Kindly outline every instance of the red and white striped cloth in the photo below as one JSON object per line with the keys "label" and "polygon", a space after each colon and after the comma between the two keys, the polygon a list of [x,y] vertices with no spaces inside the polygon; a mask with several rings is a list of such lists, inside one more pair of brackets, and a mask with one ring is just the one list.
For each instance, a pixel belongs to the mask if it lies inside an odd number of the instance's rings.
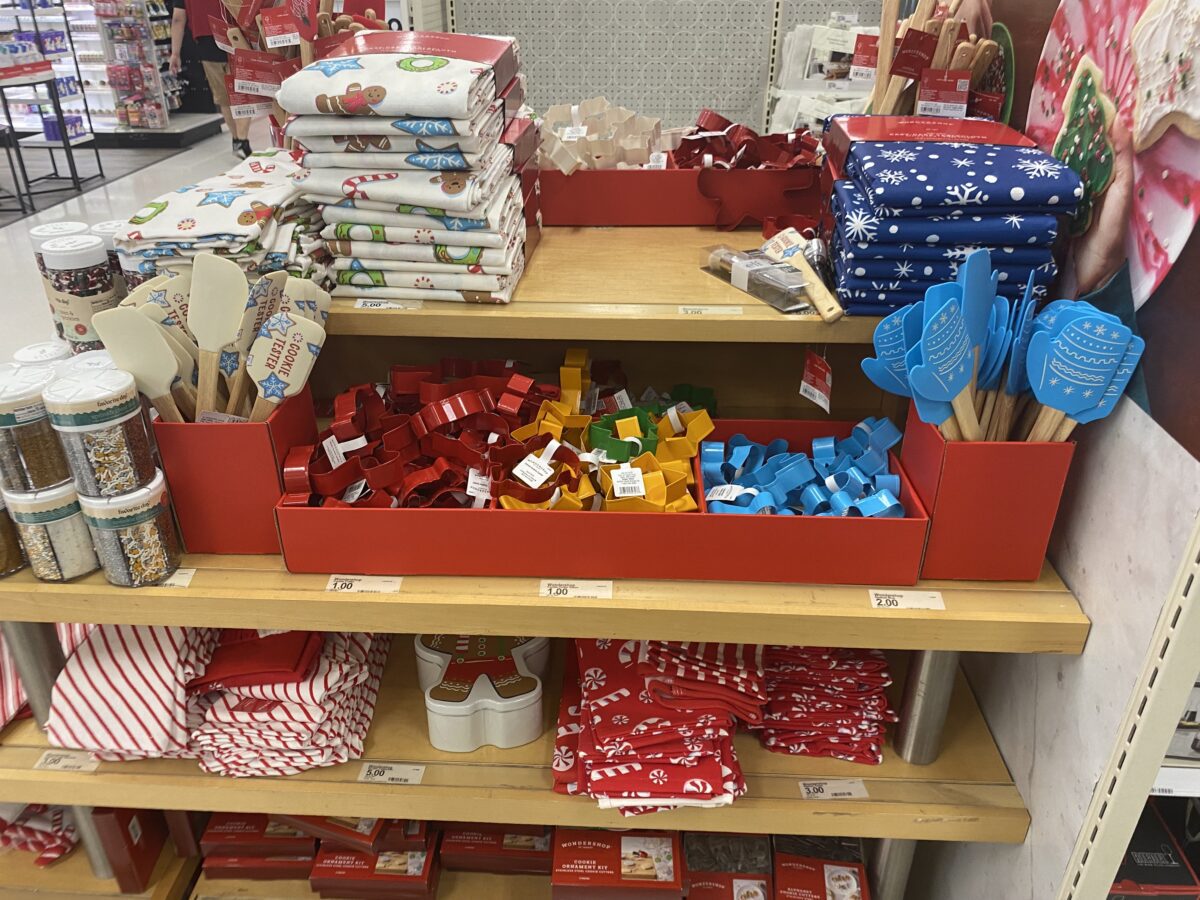
{"label": "red and white striped cloth", "polygon": [[[6,647],[3,637],[0,635],[0,728],[6,725],[21,714],[25,706],[27,698],[14,662]],[[86,636],[91,626],[86,624],[70,623],[58,623],[55,627],[65,655],[69,657]]]}
{"label": "red and white striped cloth", "polygon": [[35,853],[35,865],[45,867],[69,854],[79,842],[71,811],[60,806],[4,804],[0,807],[0,846]]}
{"label": "red and white striped cloth", "polygon": [[115,760],[154,757],[188,757],[196,755],[189,745],[190,733],[204,720],[204,698],[188,695],[187,682],[203,673],[219,637],[218,629],[153,626],[99,625],[93,630],[67,662],[54,687],[47,733],[52,745],[92,750],[100,759]]}

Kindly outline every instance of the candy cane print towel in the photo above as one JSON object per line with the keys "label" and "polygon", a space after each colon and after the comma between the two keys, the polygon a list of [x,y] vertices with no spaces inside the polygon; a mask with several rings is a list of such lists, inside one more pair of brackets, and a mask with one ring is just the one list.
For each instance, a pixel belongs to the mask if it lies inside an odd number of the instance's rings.
{"label": "candy cane print towel", "polygon": [[383,288],[428,289],[450,291],[500,291],[515,283],[519,274],[513,276],[484,274],[467,271],[444,272],[440,271],[412,272],[401,272],[368,268],[355,258],[339,258],[334,261],[334,279],[338,286],[357,286],[365,288]]}
{"label": "candy cane print towel", "polygon": [[355,152],[336,151],[332,152],[307,152],[304,157],[304,165],[314,169],[324,168],[368,170],[375,169],[417,169],[429,171],[468,171],[481,167],[481,154],[464,152],[459,148],[438,150],[427,145],[419,145],[416,151],[391,152],[369,148]]}
{"label": "candy cane print towel", "polygon": [[312,63],[284,80],[276,97],[277,102],[289,113],[355,116],[407,116],[473,119],[497,97],[492,67],[477,62],[438,56],[381,53],[357,56],[331,57]]}

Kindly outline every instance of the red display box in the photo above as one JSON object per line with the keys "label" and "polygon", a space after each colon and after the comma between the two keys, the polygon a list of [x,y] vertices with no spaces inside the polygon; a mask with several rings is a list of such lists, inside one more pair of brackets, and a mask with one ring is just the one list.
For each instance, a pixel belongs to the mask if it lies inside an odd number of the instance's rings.
{"label": "red display box", "polygon": [[306,856],[311,858],[316,850],[316,839],[285,823],[278,822],[264,814],[214,812],[199,842],[199,849],[206,856],[243,857]]}
{"label": "red display box", "polygon": [[167,423],[157,419],[154,423],[154,434],[186,548],[191,553],[245,554],[276,554],[281,552],[272,509],[282,496],[282,462],[293,445],[315,443],[317,430],[311,395],[307,386],[302,393],[284,403],[263,423]]}
{"label": "red display box", "polygon": [[671,167],[661,170],[639,169],[579,170],[568,176],[555,169],[541,170],[543,223],[548,226],[713,226],[734,228],[746,219],[760,222],[766,218],[797,215],[817,217],[822,202],[818,168],[767,170],[680,169]]}
{"label": "red display box", "polygon": [[480,831],[470,827],[456,826],[443,831],[439,857],[445,869],[482,872],[524,874],[551,874],[551,843],[553,831],[544,827],[538,835],[511,832]]}
{"label": "red display box", "polygon": [[665,900],[684,897],[683,882],[683,859],[680,849],[680,838],[678,832],[635,831],[619,832],[558,828],[555,833],[551,882],[553,900],[628,900],[639,897]]}
{"label": "red display box", "polygon": [[273,856],[269,857],[247,856],[206,856],[203,861],[203,871],[207,879],[283,880],[299,880],[309,878],[314,862],[314,855],[307,856]]}
{"label": "red display box", "polygon": [[868,881],[864,865],[857,862],[837,861],[796,855],[775,851],[775,900],[825,900],[829,898],[853,897],[870,900]]}
{"label": "red display box", "polygon": [[119,808],[95,808],[92,813],[93,822],[119,888],[124,893],[140,893],[148,889],[156,865],[167,840],[168,832],[165,820],[161,812],[154,810]]}
{"label": "red display box", "polygon": [[930,529],[920,576],[926,579],[959,579],[1005,581],[1033,581],[1039,577],[1074,451],[1074,442],[945,442],[937,428],[921,421],[911,407],[900,457],[924,506],[930,511]]}
{"label": "red display box", "polygon": [[[821,583],[908,585],[916,583],[929,522],[925,508],[895,455],[891,455],[891,470],[901,477],[901,501],[909,514],[903,519],[707,514],[701,496],[697,513],[653,513],[478,509],[334,508],[278,505],[276,511],[285,561],[289,571],[311,573],[519,576]],[[786,438],[793,449],[810,453],[813,438],[825,436],[848,437],[855,423],[821,421],[719,420],[709,440],[725,440],[740,432],[761,443]],[[546,548],[574,546],[653,547],[654,553],[559,553],[548,565]],[[783,548],[806,548],[798,553]]]}

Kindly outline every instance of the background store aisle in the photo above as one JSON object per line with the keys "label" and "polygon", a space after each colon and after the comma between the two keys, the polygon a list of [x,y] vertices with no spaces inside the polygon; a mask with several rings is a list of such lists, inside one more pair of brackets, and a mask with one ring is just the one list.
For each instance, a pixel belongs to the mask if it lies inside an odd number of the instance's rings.
{"label": "background store aisle", "polygon": [[[53,337],[53,328],[46,316],[45,299],[27,230],[35,225],[62,220],[77,220],[92,223],[128,217],[148,198],[171,190],[188,181],[198,181],[226,171],[230,167],[229,134],[222,132],[168,159],[153,164],[31,216],[0,228],[0,271],[4,278],[5,291],[0,296],[0,356],[7,360],[20,346]],[[252,131],[251,140],[259,148],[270,144],[264,120],[259,120]]]}

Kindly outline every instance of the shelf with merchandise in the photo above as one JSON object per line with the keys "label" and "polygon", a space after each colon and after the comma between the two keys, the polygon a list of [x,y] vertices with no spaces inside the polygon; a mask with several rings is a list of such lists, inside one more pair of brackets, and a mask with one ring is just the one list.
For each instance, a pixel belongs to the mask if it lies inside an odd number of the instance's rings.
{"label": "shelf with merchandise", "polygon": [[[551,888],[549,876],[508,874],[500,875],[485,873],[443,870],[438,881],[437,900],[477,900],[486,896],[490,900],[551,900]],[[189,896],[194,900],[244,900],[259,897],[275,900],[317,900],[322,895],[310,888],[308,880],[262,881],[227,879],[209,879],[202,873]]]}
{"label": "shelf with merchandise", "polygon": [[122,894],[114,879],[99,879],[94,876],[82,847],[48,867],[36,867],[33,862],[34,854],[13,850],[0,854],[0,900],[27,900],[32,897],[54,900],[99,900],[103,898],[124,898],[128,900],[183,900],[191,895],[188,889],[198,865],[198,860],[177,858],[172,847],[167,845],[160,856],[146,891],[138,894]]}
{"label": "shelf with merchandise", "polygon": [[[164,759],[101,764],[85,774],[34,768],[49,745],[31,721],[14,724],[0,740],[0,793],[11,801],[133,806],[150,808],[477,821],[618,828],[631,825],[617,810],[601,810],[591,799],[554,793],[552,765],[561,668],[554,666],[544,686],[544,730],[536,741],[507,751],[488,747],[469,753],[438,752],[428,743],[423,695],[418,686],[411,638],[399,634],[394,640],[362,759],[286,777],[234,778],[203,773],[195,760]],[[749,733],[734,739],[749,792],[726,808],[678,808],[638,819],[637,826],[667,829],[1021,843],[1030,818],[964,678],[957,676],[942,752],[933,765],[906,764],[888,742],[882,765],[874,766],[822,758],[791,756],[769,752]],[[826,801],[804,800],[800,781],[860,778],[867,797]],[[418,783],[384,787],[359,778],[375,762],[422,767]]]}

